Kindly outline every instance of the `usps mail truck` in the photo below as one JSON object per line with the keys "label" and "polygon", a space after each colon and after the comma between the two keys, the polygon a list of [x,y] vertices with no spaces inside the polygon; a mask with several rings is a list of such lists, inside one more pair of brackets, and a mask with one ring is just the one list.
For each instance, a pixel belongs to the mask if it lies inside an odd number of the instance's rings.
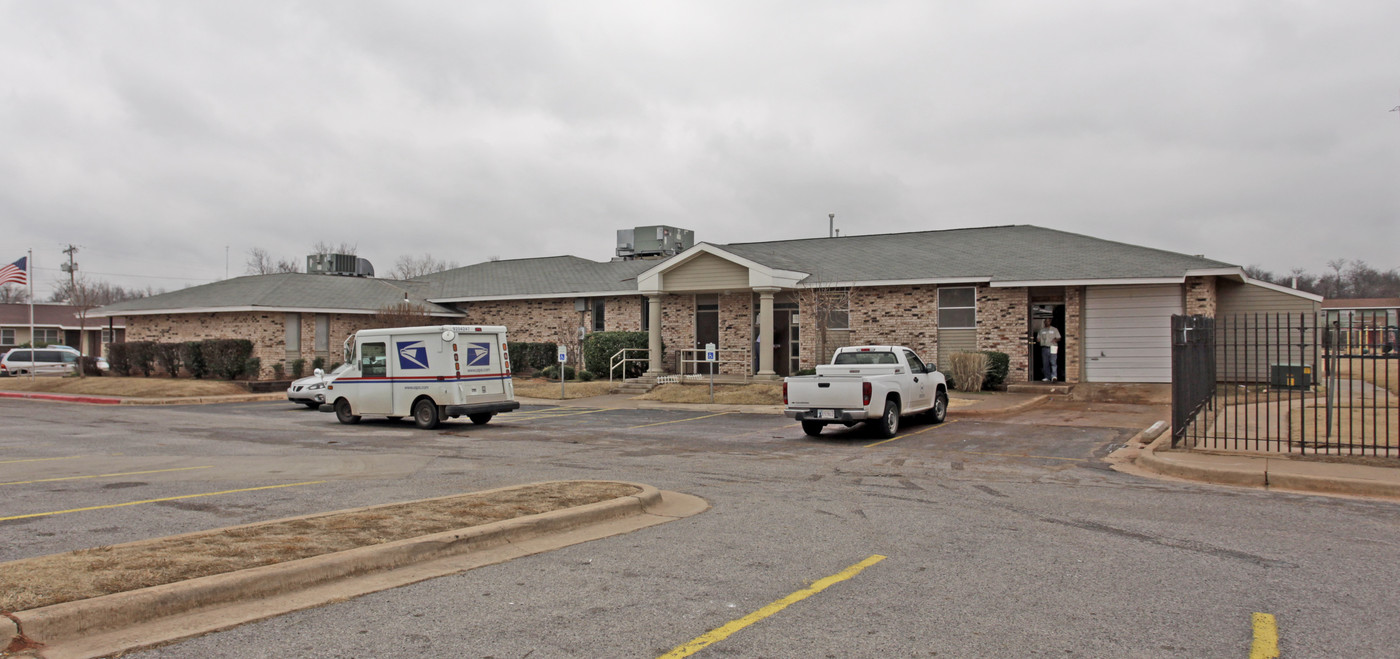
{"label": "usps mail truck", "polygon": [[365,415],[385,416],[396,420],[411,415],[419,428],[433,429],[444,419],[466,416],[477,424],[486,424],[495,414],[520,408],[514,399],[506,327],[443,325],[362,330],[345,340],[345,355],[350,367],[330,381],[321,411],[334,413],[342,424],[355,424]]}

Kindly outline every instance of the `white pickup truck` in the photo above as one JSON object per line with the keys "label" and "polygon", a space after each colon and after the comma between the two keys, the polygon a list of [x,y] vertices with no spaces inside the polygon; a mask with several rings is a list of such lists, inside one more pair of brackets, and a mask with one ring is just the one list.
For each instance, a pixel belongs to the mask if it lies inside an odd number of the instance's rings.
{"label": "white pickup truck", "polygon": [[806,435],[819,435],[824,425],[838,423],[849,427],[861,422],[878,421],[877,431],[884,438],[892,437],[898,432],[901,416],[924,414],[934,423],[941,423],[946,417],[948,399],[946,378],[931,364],[926,364],[909,348],[897,346],[856,346],[840,348],[835,353],[831,364],[818,366],[814,376],[787,377],[784,382],[785,415],[800,421]]}

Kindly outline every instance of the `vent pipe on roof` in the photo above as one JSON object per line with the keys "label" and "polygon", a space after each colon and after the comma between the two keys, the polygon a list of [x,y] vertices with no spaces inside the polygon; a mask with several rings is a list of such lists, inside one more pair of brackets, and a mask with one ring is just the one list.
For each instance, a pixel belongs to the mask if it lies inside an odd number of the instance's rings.
{"label": "vent pipe on roof", "polygon": [[835,237],[834,222],[834,213],[829,213],[829,237]]}

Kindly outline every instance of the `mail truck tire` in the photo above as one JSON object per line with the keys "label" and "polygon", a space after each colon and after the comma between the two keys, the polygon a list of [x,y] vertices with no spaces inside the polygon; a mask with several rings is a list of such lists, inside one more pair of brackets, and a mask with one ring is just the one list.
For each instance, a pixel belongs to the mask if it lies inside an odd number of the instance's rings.
{"label": "mail truck tire", "polygon": [[475,425],[485,425],[494,417],[494,413],[487,412],[483,413],[469,414],[468,417]]}
{"label": "mail truck tire", "polygon": [[880,437],[886,439],[894,437],[898,433],[900,422],[900,411],[899,404],[895,401],[891,400],[887,400],[885,405],[884,412],[878,423],[877,432]]}
{"label": "mail truck tire", "polygon": [[805,420],[801,422],[802,428],[805,434],[811,436],[819,436],[825,424],[820,422]]}
{"label": "mail truck tire", "polygon": [[942,423],[946,419],[948,404],[948,397],[945,391],[939,391],[935,397],[934,404],[928,415],[932,423],[937,424]]}
{"label": "mail truck tire", "polygon": [[418,427],[427,430],[435,429],[440,423],[440,416],[437,404],[431,399],[427,398],[423,398],[414,403],[413,410],[414,421]]}
{"label": "mail truck tire", "polygon": [[343,424],[355,424],[360,422],[361,417],[353,414],[350,404],[347,399],[341,398],[336,401],[334,408],[336,416],[339,422]]}

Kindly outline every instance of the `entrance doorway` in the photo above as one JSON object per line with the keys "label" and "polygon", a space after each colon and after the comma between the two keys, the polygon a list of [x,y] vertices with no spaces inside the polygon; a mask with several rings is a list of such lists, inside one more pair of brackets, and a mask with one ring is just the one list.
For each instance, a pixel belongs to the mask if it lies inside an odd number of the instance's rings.
{"label": "entrance doorway", "polygon": [[790,376],[798,370],[799,340],[799,314],[796,303],[783,304],[775,304],[774,315],[774,326],[773,359],[774,371],[781,377]]}
{"label": "entrance doorway", "polygon": [[1040,347],[1036,342],[1036,334],[1045,319],[1051,319],[1051,326],[1059,331],[1061,338],[1058,351],[1055,356],[1057,381],[1064,381],[1066,377],[1065,366],[1066,361],[1065,336],[1065,304],[1060,303],[1035,303],[1031,304],[1030,323],[1028,330],[1029,361],[1031,366],[1028,370],[1031,381],[1038,382],[1049,376],[1043,369]]}
{"label": "entrance doorway", "polygon": [[[719,312],[718,295],[696,295],[695,320],[695,343],[693,347],[703,351],[708,343],[719,345]],[[711,375],[714,365],[706,363],[699,363],[694,365],[693,373]],[[704,356],[702,352],[700,358]]]}

